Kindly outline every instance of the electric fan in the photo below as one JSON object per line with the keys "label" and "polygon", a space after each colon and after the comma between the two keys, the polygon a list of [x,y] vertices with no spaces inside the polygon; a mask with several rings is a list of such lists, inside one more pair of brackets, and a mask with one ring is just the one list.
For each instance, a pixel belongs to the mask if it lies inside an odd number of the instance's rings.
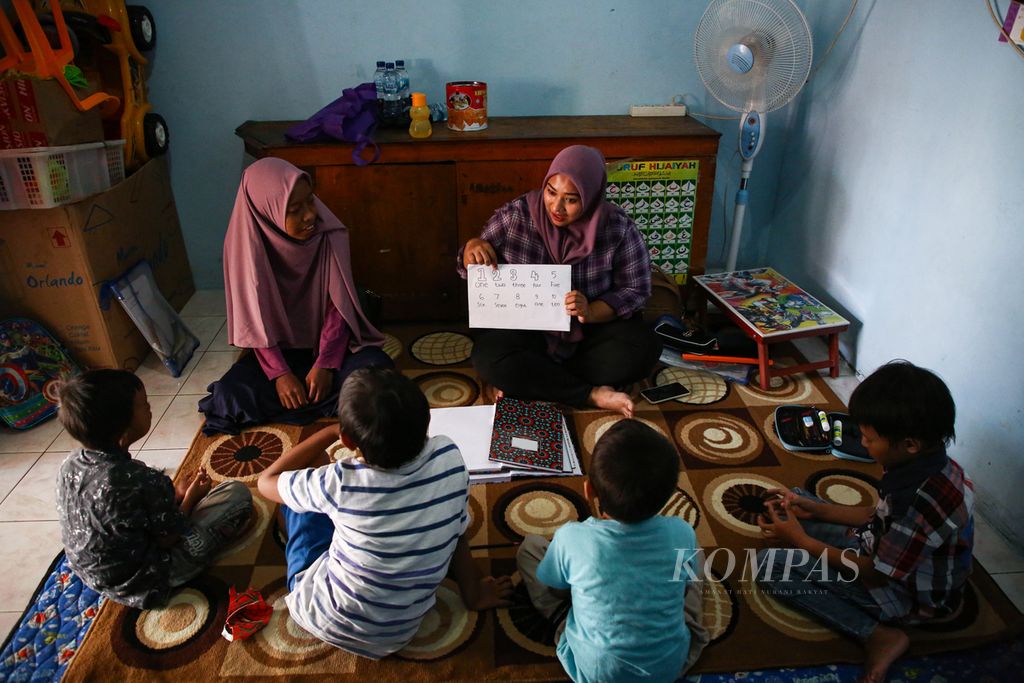
{"label": "electric fan", "polygon": [[754,158],[762,146],[766,131],[766,113],[784,106],[794,98],[808,78],[812,57],[811,33],[805,17],[792,0],[712,0],[702,16],[695,35],[695,61],[700,77],[711,95],[727,107],[740,112],[739,150],[742,159],[740,185],[737,192],[725,271],[735,270],[748,194],[746,188]]}

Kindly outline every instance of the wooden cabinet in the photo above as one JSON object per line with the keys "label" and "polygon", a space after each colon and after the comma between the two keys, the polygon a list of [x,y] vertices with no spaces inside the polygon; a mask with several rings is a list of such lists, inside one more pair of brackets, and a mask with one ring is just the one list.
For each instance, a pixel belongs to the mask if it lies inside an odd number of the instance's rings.
{"label": "wooden cabinet", "polygon": [[307,170],[315,181],[317,195],[350,229],[354,277],[358,285],[374,290],[384,298],[383,314],[386,320],[452,320],[466,317],[466,289],[455,270],[458,248],[478,233],[497,207],[527,191],[539,187],[552,158],[567,145],[584,144],[599,148],[609,162],[628,159],[693,159],[700,162],[690,261],[690,274],[704,273],[719,133],[689,118],[634,118],[623,116],[491,118],[487,130],[472,132],[450,132],[443,123],[435,123],[432,138],[412,140],[404,130],[380,130],[375,136],[382,152],[379,161],[363,167],[353,164],[352,146],[344,143],[294,144],[282,135],[292,122],[246,122],[236,130],[248,153],[256,157],[273,156],[283,158]]}

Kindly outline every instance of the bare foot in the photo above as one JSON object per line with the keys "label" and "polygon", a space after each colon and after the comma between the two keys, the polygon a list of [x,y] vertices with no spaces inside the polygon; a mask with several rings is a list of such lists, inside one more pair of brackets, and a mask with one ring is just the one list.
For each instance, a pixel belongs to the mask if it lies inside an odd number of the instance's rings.
{"label": "bare foot", "polygon": [[634,406],[633,402],[628,394],[616,391],[611,386],[597,386],[591,390],[589,398],[590,402],[596,407],[621,413],[628,418],[633,417]]}
{"label": "bare foot", "polygon": [[908,648],[910,643],[909,637],[902,630],[879,624],[871,634],[865,644],[867,655],[860,683],[884,683],[888,669]]}

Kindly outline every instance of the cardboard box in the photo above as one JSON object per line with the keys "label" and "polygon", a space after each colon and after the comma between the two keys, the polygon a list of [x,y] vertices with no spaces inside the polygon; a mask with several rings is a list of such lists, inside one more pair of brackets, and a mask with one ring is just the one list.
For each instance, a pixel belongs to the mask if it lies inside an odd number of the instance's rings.
{"label": "cardboard box", "polygon": [[[0,149],[60,146],[102,141],[104,137],[101,117],[97,109],[81,112],[76,108],[60,85],[54,79],[42,80],[21,77],[0,79]],[[82,90],[79,96],[83,98],[91,94],[91,90]]]}
{"label": "cardboard box", "polygon": [[104,294],[105,283],[118,277],[143,258],[149,260],[160,290],[177,311],[181,309],[195,291],[171,188],[166,159],[162,157],[149,162],[128,179],[105,192],[74,204],[51,209],[7,211],[0,214],[0,316],[25,316],[44,324],[67,348],[82,367],[116,367],[135,370],[151,349],[119,303]]}

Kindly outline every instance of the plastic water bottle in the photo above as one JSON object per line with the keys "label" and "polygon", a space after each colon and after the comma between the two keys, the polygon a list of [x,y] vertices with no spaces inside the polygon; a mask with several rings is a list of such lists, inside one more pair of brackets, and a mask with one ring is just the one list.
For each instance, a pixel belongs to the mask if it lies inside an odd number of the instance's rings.
{"label": "plastic water bottle", "polygon": [[414,138],[428,138],[432,133],[432,128],[430,120],[430,112],[426,102],[426,94],[418,92],[412,93],[411,98],[412,105],[410,111],[411,122],[409,128],[409,133]]}
{"label": "plastic water bottle", "polygon": [[377,101],[378,119],[383,115],[383,104],[385,92],[384,80],[385,70],[385,61],[376,61],[376,69],[374,73],[373,80],[375,87]]}
{"label": "plastic water bottle", "polygon": [[408,73],[405,68],[405,64],[404,60],[396,60],[395,63],[399,81],[399,98],[402,103],[402,109],[403,113],[408,113],[412,105],[410,91],[410,81]]}
{"label": "plastic water bottle", "polygon": [[398,90],[399,86],[398,81],[398,76],[393,62],[387,62],[383,79],[384,89],[382,116],[382,121],[385,125],[389,125],[393,126],[401,120],[402,116],[402,110]]}

